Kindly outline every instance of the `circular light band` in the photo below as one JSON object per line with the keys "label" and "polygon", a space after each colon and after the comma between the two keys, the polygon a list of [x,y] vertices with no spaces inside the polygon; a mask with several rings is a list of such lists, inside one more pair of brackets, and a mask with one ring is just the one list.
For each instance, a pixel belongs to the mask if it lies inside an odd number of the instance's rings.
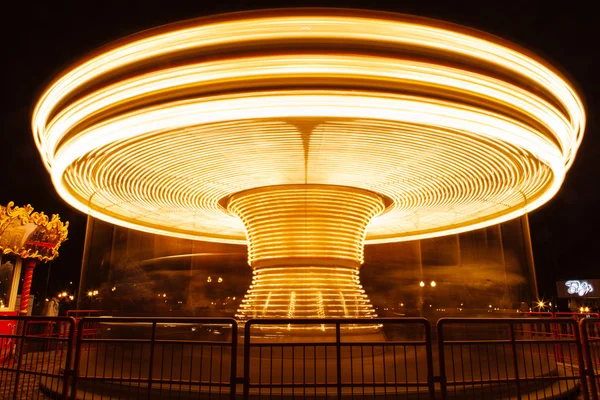
{"label": "circular light band", "polygon": [[241,219],[246,229],[248,242],[248,263],[253,267],[308,265],[325,265],[344,266],[357,268],[364,262],[363,251],[367,226],[373,217],[384,210],[384,202],[382,197],[374,193],[354,188],[322,185],[291,185],[259,188],[235,194],[227,201],[227,209]]}
{"label": "circular light band", "polygon": [[259,187],[303,184],[347,186],[377,193],[389,200],[386,211],[371,221],[365,243],[416,239],[466,231],[505,221],[541,206],[557,192],[581,142],[586,120],[582,103],[569,83],[549,66],[523,50],[481,33],[429,20],[391,14],[346,10],[290,10],[244,13],[191,21],[138,35],[90,58],[58,78],[39,100],[33,115],[34,138],[59,194],[77,209],[110,222],[141,230],[180,237],[246,244],[244,225],[222,206],[222,201],[236,193]]}
{"label": "circular light band", "polygon": [[352,268],[321,267],[276,267],[258,269],[254,271],[252,283],[248,292],[241,304],[236,317],[242,320],[253,318],[369,318],[376,317],[373,307],[359,281],[358,269]]}

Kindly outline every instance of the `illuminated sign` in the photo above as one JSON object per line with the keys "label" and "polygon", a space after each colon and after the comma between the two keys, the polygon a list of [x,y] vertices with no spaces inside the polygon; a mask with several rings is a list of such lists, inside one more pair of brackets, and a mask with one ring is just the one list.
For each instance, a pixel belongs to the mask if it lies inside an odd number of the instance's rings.
{"label": "illuminated sign", "polygon": [[587,298],[598,297],[597,292],[593,289],[599,285],[600,285],[600,280],[594,279],[588,279],[584,280],[575,280],[561,281],[557,282],[557,290],[559,298],[574,298],[585,297]]}
{"label": "illuminated sign", "polygon": [[569,294],[573,294],[577,293],[578,295],[582,297],[591,292],[593,292],[593,286],[587,282],[574,280],[572,281],[568,281],[564,284],[568,287],[567,291]]}

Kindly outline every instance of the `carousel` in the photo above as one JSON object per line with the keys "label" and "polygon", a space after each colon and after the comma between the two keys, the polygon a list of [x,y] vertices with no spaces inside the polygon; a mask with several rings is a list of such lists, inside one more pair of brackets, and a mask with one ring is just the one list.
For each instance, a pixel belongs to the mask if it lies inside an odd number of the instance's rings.
{"label": "carousel", "polygon": [[[58,257],[61,244],[67,239],[69,223],[61,221],[59,215],[53,214],[51,218],[42,212],[34,212],[34,208],[30,204],[23,207],[15,207],[13,202],[9,202],[6,206],[0,206],[0,316],[31,315],[32,304],[30,292],[35,268],[38,263],[51,261]],[[16,325],[14,321],[4,319],[0,321],[0,335],[9,334],[15,329]],[[19,291],[19,284],[21,276],[23,282]]]}

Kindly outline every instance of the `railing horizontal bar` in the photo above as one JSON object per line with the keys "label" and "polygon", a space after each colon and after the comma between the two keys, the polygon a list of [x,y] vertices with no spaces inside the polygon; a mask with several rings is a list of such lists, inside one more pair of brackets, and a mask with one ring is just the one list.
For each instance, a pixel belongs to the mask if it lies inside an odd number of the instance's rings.
{"label": "railing horizontal bar", "polygon": [[470,344],[474,345],[485,344],[506,344],[510,343],[525,344],[541,344],[545,343],[550,344],[577,344],[577,341],[571,340],[553,340],[550,339],[546,340],[516,340],[512,341],[508,340],[451,340],[453,341],[444,340],[443,345],[466,345]]}
{"label": "railing horizontal bar", "polygon": [[14,373],[18,372],[22,374],[30,375],[43,377],[60,378],[64,377],[64,375],[62,374],[55,374],[44,372],[27,370],[19,369],[21,370],[16,369],[12,369],[0,368],[0,371],[5,371],[10,373]]}
{"label": "railing horizontal bar", "polygon": [[81,340],[81,344],[92,343],[112,343],[114,342],[127,344],[125,343],[151,343],[151,339],[124,339],[94,338],[87,338]]}
{"label": "railing horizontal bar", "polygon": [[[509,379],[489,380],[475,380],[453,381],[447,381],[446,384],[451,386],[472,385],[484,384],[503,383],[517,382],[517,378],[507,378]],[[578,375],[576,376],[557,376],[537,377],[539,378],[531,377],[526,378],[524,377],[519,377],[518,381],[546,381],[569,380],[579,380],[583,378]]]}
{"label": "railing horizontal bar", "polygon": [[249,386],[251,388],[307,388],[311,387],[315,388],[322,387],[337,387],[337,383],[302,383],[288,384],[284,384],[272,383],[274,384],[266,383],[262,384],[256,383],[250,383]]}
{"label": "railing horizontal bar", "polygon": [[278,348],[285,347],[329,347],[329,346],[333,347],[337,346],[335,342],[306,342],[282,343],[272,342],[270,343],[251,343],[249,347],[274,347]]}
{"label": "railing horizontal bar", "polygon": [[[286,343],[272,342],[270,343],[251,343],[250,347],[275,347],[277,348],[286,347],[334,347],[338,344],[334,342],[300,342]],[[425,346],[427,342],[401,341],[391,341],[387,342],[341,342],[340,345],[345,347],[364,346]]]}
{"label": "railing horizontal bar", "polygon": [[[248,387],[255,388],[292,388],[315,387],[337,387],[339,383],[272,383],[266,383],[262,384],[256,383],[250,383]],[[363,383],[341,383],[342,387],[391,387],[425,387],[429,384],[425,382],[419,383],[410,382],[406,383],[379,383],[365,382]]]}
{"label": "railing horizontal bar", "polygon": [[388,341],[384,342],[341,342],[341,346],[362,346],[360,345],[367,346],[405,346],[403,345],[410,346],[424,346],[428,343],[425,341]]}
{"label": "railing horizontal bar", "polygon": [[183,318],[161,317],[154,317],[150,318],[144,317],[83,317],[80,321],[80,325],[86,323],[109,322],[115,322],[134,323],[138,324],[143,323],[151,324],[156,323],[157,325],[162,324],[186,324],[188,325],[193,324],[208,325],[231,326],[236,323],[234,319],[230,318],[209,318],[197,317]]}
{"label": "railing horizontal bar", "polygon": [[71,317],[57,317],[29,316],[0,316],[0,321],[4,320],[13,321],[24,321],[37,323],[48,322],[72,322],[75,326],[75,319]]}
{"label": "railing horizontal bar", "polygon": [[[230,342],[224,342],[220,341],[218,342],[204,341],[182,340],[158,340],[158,339],[154,341],[154,343],[167,344],[188,344],[209,345],[230,346],[233,344]],[[81,342],[82,344],[87,343],[124,343],[122,344],[131,343],[149,343],[153,342],[149,339],[111,339],[108,338],[104,339],[82,339]]]}
{"label": "railing horizontal bar", "polygon": [[19,339],[38,340],[36,341],[44,340],[56,342],[67,342],[69,341],[68,336],[66,333],[65,336],[47,336],[27,335],[23,336],[19,335],[0,335],[0,340],[3,339]]}
{"label": "railing horizontal bar", "polygon": [[505,324],[505,325],[528,324],[539,324],[540,326],[559,325],[576,325],[576,321],[570,318],[560,319],[538,318],[529,318],[525,319],[521,318],[455,318],[441,318],[438,322],[438,326],[442,325],[446,326],[451,325],[500,325]]}
{"label": "railing horizontal bar", "polygon": [[367,319],[363,318],[323,318],[307,319],[303,318],[295,319],[288,319],[284,318],[280,319],[271,319],[261,318],[259,319],[253,319],[246,322],[246,326],[271,325],[314,325],[332,325],[334,326],[338,324],[341,326],[346,325],[361,325],[384,324],[394,324],[417,325],[427,326],[427,321],[422,318],[371,318]]}
{"label": "railing horizontal bar", "polygon": [[[225,382],[211,381],[185,381],[175,380],[159,379],[153,378],[152,383],[155,384],[180,384],[196,386],[228,386],[232,383],[228,381]],[[110,377],[101,377],[103,376],[95,377],[85,376],[81,376],[78,378],[81,382],[82,380],[91,381],[101,381],[105,382],[122,383],[124,382],[129,383],[143,383],[143,384],[148,382],[148,378],[132,378]]]}

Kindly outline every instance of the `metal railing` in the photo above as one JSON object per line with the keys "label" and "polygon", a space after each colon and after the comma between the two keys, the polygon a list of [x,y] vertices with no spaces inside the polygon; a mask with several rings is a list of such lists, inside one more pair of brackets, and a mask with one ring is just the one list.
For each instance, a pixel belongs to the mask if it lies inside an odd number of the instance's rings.
{"label": "metal railing", "polygon": [[[53,380],[57,382],[52,391],[66,400],[68,392],[69,373],[72,359],[72,344],[74,340],[73,334],[75,325],[74,319],[63,317],[23,317],[12,316],[8,317],[0,317],[0,320],[14,321],[17,329],[9,334],[0,334],[0,398],[5,399],[45,399],[44,395],[40,388],[40,381]],[[47,334],[48,330],[52,331],[58,326],[69,326],[69,334],[64,336]],[[40,334],[41,330],[45,334]]]}
{"label": "metal railing", "polygon": [[[442,399],[453,398],[470,399],[515,397],[521,399],[524,392],[529,397],[545,399],[569,392],[575,393],[580,386],[587,399],[587,389],[582,349],[577,322],[572,319],[549,319],[545,318],[529,319],[525,322],[521,319],[451,319],[439,319],[437,326],[441,389]],[[564,335],[559,337],[555,336],[555,326],[559,326]],[[522,329],[524,324],[529,329]]]}
{"label": "metal railing", "polygon": [[[234,398],[237,357],[237,325],[235,320],[227,318],[133,318],[85,317],[79,323],[71,398],[84,399],[106,396],[120,398],[162,398],[181,397],[182,392],[195,397],[203,395]],[[92,324],[98,331],[94,338],[83,336],[87,324]]]}
{"label": "metal railing", "polygon": [[[46,317],[2,317],[1,320],[14,321],[14,330],[0,334],[0,399],[42,399],[45,393],[59,399],[132,398],[241,398],[254,400],[263,397],[335,398],[339,399],[387,397],[398,399],[479,399],[484,398],[545,399],[574,396],[577,391],[586,399],[598,400],[600,385],[600,319],[543,318],[483,319],[446,318],[439,321],[435,332],[424,318],[343,319],[258,319],[248,321],[241,332],[232,318],[133,318],[85,317],[76,325],[74,318]],[[244,337],[242,354],[238,358],[238,336],[240,332]],[[97,332],[93,337],[83,333],[92,325]],[[431,332],[437,333],[437,346],[432,345]]]}
{"label": "metal railing", "polygon": [[600,318],[595,318],[593,319],[582,319],[580,322],[582,341],[583,348],[586,361],[586,372],[589,378],[589,387],[592,400],[599,400],[600,382]]}
{"label": "metal railing", "polygon": [[98,317],[103,316],[112,316],[114,312],[109,310],[91,309],[90,310],[86,309],[76,309],[74,310],[69,310],[66,312],[66,316],[75,318],[78,322],[82,317],[90,317],[94,316]]}
{"label": "metal railing", "polygon": [[[389,396],[420,399],[434,399],[434,392],[431,329],[427,320],[420,318],[382,318],[376,319],[253,319],[246,323],[244,331],[244,398],[279,397],[298,396],[302,398],[330,397]],[[254,335],[255,330],[262,331],[260,335]]]}

